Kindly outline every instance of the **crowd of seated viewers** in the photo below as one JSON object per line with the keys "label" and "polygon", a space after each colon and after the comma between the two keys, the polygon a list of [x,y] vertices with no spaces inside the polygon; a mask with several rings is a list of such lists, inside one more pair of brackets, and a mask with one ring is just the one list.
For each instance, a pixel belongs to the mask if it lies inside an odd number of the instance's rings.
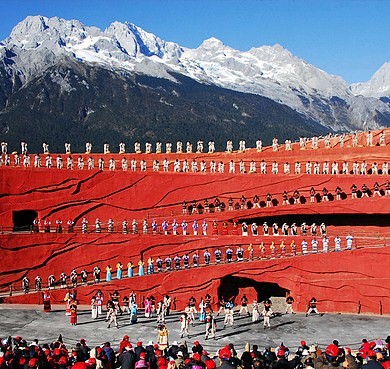
{"label": "crowd of seated viewers", "polygon": [[320,369],[327,369],[333,367],[340,367],[354,369],[381,369],[390,367],[390,358],[388,354],[390,338],[389,335],[384,342],[378,338],[373,343],[363,339],[360,348],[351,352],[350,348],[340,346],[336,339],[326,347],[320,347],[316,344],[308,345],[305,341],[301,341],[297,350],[291,350],[282,343],[276,348],[267,347],[263,350],[259,350],[258,346],[247,343],[243,352],[238,354],[233,343],[222,347],[215,353],[207,352],[198,340],[192,344],[174,342],[170,345],[157,345],[150,341],[145,346],[142,341],[132,345],[128,335],[125,335],[119,346],[114,348],[107,342],[92,348],[88,347],[86,340],[82,339],[73,347],[66,347],[60,335],[56,342],[42,344],[36,339],[29,343],[21,337],[11,338],[1,340],[0,363],[0,368],[27,369],[110,369],[118,368],[127,369],[212,369],[216,368],[227,369],[235,368],[244,369],[291,369],[295,368]]}

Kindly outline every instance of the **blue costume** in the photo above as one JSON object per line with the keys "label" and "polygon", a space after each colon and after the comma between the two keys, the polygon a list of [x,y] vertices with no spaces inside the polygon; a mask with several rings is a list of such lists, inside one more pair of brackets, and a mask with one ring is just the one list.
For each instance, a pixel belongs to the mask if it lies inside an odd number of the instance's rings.
{"label": "blue costume", "polygon": [[193,263],[194,267],[198,267],[198,264],[199,256],[196,252],[192,257],[193,259]]}
{"label": "blue costume", "polygon": [[206,265],[209,265],[211,256],[210,252],[206,251],[204,254],[205,262]]}
{"label": "blue costume", "polygon": [[215,252],[216,263],[219,264],[221,261],[221,252],[218,248]]}

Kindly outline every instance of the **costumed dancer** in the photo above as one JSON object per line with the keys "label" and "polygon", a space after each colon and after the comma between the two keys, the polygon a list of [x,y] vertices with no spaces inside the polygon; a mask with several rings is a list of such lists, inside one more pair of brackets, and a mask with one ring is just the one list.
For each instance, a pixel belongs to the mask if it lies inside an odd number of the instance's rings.
{"label": "costumed dancer", "polygon": [[130,323],[135,324],[137,321],[138,306],[135,301],[132,301],[130,305]]}
{"label": "costumed dancer", "polygon": [[163,324],[159,324],[158,327],[158,341],[159,349],[161,350],[165,350],[167,347],[168,349],[168,331],[165,325]]}
{"label": "costumed dancer", "polygon": [[97,307],[98,312],[98,316],[101,315],[102,315],[102,311],[103,301],[104,297],[103,294],[100,289],[99,289],[96,295]]}
{"label": "costumed dancer", "polygon": [[148,223],[146,219],[144,219],[143,224],[143,234],[148,234]]}
{"label": "costumed dancer", "polygon": [[225,316],[223,328],[225,328],[230,322],[231,327],[234,328],[234,319],[233,306],[234,306],[232,301],[228,301],[225,306],[225,311],[224,309]]}
{"label": "costumed dancer", "polygon": [[255,323],[259,322],[260,320],[260,315],[259,306],[256,300],[255,299],[252,305],[252,322]]}
{"label": "costumed dancer", "polygon": [[122,223],[122,233],[124,234],[128,234],[128,223],[126,219],[124,219]]}
{"label": "costumed dancer", "polygon": [[71,314],[70,308],[71,302],[74,298],[73,293],[72,295],[71,291],[68,291],[65,296],[64,299],[65,304],[66,302],[66,310],[65,315],[70,316]]}
{"label": "costumed dancer", "polygon": [[264,329],[268,327],[269,328],[271,328],[270,321],[270,317],[272,316],[273,312],[270,304],[266,303],[265,302],[264,307],[262,313],[262,314],[264,318]]}
{"label": "costumed dancer", "polygon": [[144,302],[145,312],[145,317],[147,318],[151,318],[152,316],[152,301],[148,298],[146,298]]}
{"label": "costumed dancer", "polygon": [[148,262],[147,260],[148,266],[148,273],[149,275],[154,274],[154,264],[153,266],[154,261],[152,257],[149,257]]}
{"label": "costumed dancer", "polygon": [[101,233],[101,222],[99,218],[97,218],[95,222],[95,232],[97,233]]}
{"label": "costumed dancer", "polygon": [[144,267],[144,263],[142,259],[138,262],[139,270],[139,271],[138,275],[140,276],[144,276],[145,274]]}
{"label": "costumed dancer", "polygon": [[91,318],[93,319],[97,319],[98,315],[98,307],[96,299],[96,296],[93,296],[91,300]]}
{"label": "costumed dancer", "polygon": [[158,301],[156,313],[157,315],[157,323],[165,323],[165,310],[166,310],[164,305],[162,301],[160,301],[159,303]]}
{"label": "costumed dancer", "polygon": [[200,312],[199,310],[199,321],[204,322],[205,320],[205,313],[206,303],[205,305],[204,301],[202,297],[200,304],[199,305]]}
{"label": "costumed dancer", "polygon": [[95,283],[99,283],[100,282],[100,278],[101,268],[100,270],[99,266],[95,266],[93,271],[94,281]]}
{"label": "costumed dancer", "polygon": [[43,308],[44,312],[50,312],[51,310],[51,298],[50,293],[49,291],[45,291],[43,294],[43,301],[44,305]]}
{"label": "costumed dancer", "polygon": [[218,224],[216,220],[213,220],[213,231],[212,235],[218,235]]}
{"label": "costumed dancer", "polygon": [[122,279],[122,270],[123,266],[121,262],[118,262],[116,266],[117,270],[117,279],[119,279],[117,280]]}
{"label": "costumed dancer", "polygon": [[228,235],[228,223],[225,219],[225,221],[223,221],[223,235]]}
{"label": "costumed dancer", "polygon": [[183,338],[185,334],[188,338],[190,338],[189,332],[190,324],[190,320],[185,312],[181,315],[180,322],[181,330],[180,337]]}
{"label": "costumed dancer", "polygon": [[112,281],[112,269],[109,264],[108,266],[107,264],[106,271],[106,280],[107,282]]}
{"label": "costumed dancer", "polygon": [[239,315],[244,314],[246,313],[249,317],[250,315],[248,308],[248,299],[244,293],[241,299],[241,308],[239,312]]}
{"label": "costumed dancer", "polygon": [[207,340],[209,335],[211,335],[215,340],[216,338],[216,329],[217,325],[214,317],[212,313],[213,312],[208,312],[206,318],[206,325],[205,340]]}
{"label": "costumed dancer", "polygon": [[127,312],[130,316],[129,301],[129,297],[126,295],[125,295],[122,300],[123,306],[123,312]]}
{"label": "costumed dancer", "polygon": [[77,302],[74,300],[73,299],[70,303],[70,324],[76,326],[77,324]]}
{"label": "costumed dancer", "polygon": [[56,221],[56,232],[58,233],[62,233],[62,222],[61,218],[58,218]]}

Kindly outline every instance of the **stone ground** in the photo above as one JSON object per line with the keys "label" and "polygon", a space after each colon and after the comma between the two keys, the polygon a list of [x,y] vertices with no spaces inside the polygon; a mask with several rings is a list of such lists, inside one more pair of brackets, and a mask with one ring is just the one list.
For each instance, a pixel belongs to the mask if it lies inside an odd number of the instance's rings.
{"label": "stone ground", "polygon": [[[205,325],[197,321],[194,327],[190,329],[190,338],[180,339],[180,313],[173,312],[167,319],[167,326],[169,334],[169,342],[186,340],[190,348],[197,339],[210,354],[216,353],[218,349],[233,342],[238,352],[243,351],[246,342],[257,344],[260,348],[277,346],[282,342],[293,351],[299,346],[301,340],[305,340],[309,344],[318,343],[322,349],[327,346],[334,339],[338,339],[341,345],[357,350],[363,337],[371,341],[379,337],[384,340],[390,332],[390,317],[359,315],[329,314],[306,316],[302,314],[274,316],[271,320],[272,329],[263,329],[263,323],[252,324],[251,317],[241,316],[235,318],[235,328],[228,327],[222,330],[223,316],[217,317],[217,339],[204,340]],[[118,317],[119,329],[112,327],[108,329],[103,317],[93,321],[87,306],[79,307],[77,327],[70,325],[70,317],[65,315],[64,306],[55,305],[50,313],[44,313],[41,305],[0,305],[0,337],[4,338],[10,335],[14,337],[19,335],[28,341],[38,338],[41,343],[49,343],[56,340],[60,333],[68,347],[72,347],[82,338],[86,339],[89,346],[93,347],[107,341],[111,342],[114,349],[118,349],[120,341],[125,334],[130,335],[130,340],[134,345],[138,341],[142,341],[146,344],[150,341],[157,342],[157,325],[155,319],[145,319],[141,313],[138,324],[130,325],[128,315]]]}
{"label": "stone ground", "polygon": [[[251,318],[242,316],[235,318],[235,328],[228,327],[222,330],[223,316],[217,317],[217,339],[204,340],[205,325],[197,321],[194,327],[190,329],[190,338],[180,339],[180,314],[175,312],[167,318],[167,326],[169,333],[169,342],[186,340],[190,349],[194,341],[198,340],[210,354],[214,354],[218,349],[233,342],[238,352],[243,351],[246,342],[257,344],[260,348],[277,346],[282,342],[293,351],[299,346],[301,340],[305,340],[309,344],[318,343],[322,349],[327,346],[334,339],[338,339],[341,345],[354,349],[358,349],[362,338],[366,338],[371,341],[379,337],[384,340],[390,332],[390,317],[359,315],[330,314],[306,316],[302,314],[276,316],[271,319],[272,329],[263,329],[262,322],[253,325]],[[120,341],[125,334],[130,335],[130,340],[134,345],[138,341],[142,341],[146,344],[150,341],[157,342],[157,325],[155,319],[145,319],[141,313],[138,324],[131,325],[127,315],[118,317],[119,329],[112,327],[108,329],[103,317],[93,321],[87,306],[80,306],[78,314],[78,326],[70,326],[70,317],[65,315],[64,306],[55,305],[50,313],[44,313],[41,305],[0,305],[0,337],[4,338],[10,335],[14,337],[19,335],[28,341],[37,338],[43,343],[49,343],[56,340],[59,334],[62,334],[64,342],[69,347],[73,346],[82,338],[86,339],[89,346],[93,347],[107,341],[111,342],[114,349],[118,349]]]}

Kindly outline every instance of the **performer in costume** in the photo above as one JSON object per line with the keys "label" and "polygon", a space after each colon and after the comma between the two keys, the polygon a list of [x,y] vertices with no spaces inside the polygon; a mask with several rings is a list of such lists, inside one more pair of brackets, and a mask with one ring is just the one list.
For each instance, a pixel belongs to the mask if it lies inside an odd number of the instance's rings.
{"label": "performer in costume", "polygon": [[127,265],[128,270],[127,275],[128,277],[132,277],[134,276],[133,267],[134,266],[132,262],[130,260]]}
{"label": "performer in costume", "polygon": [[112,269],[109,264],[106,268],[106,280],[107,282],[112,281],[112,272],[111,274]]}
{"label": "performer in costume", "polygon": [[215,235],[218,235],[218,224],[216,220],[214,220],[213,223],[213,233],[211,234]]}
{"label": "performer in costume", "polygon": [[98,290],[97,295],[96,293],[97,308],[98,316],[101,315],[102,315],[102,311],[103,301],[104,297],[102,292],[100,291],[102,290]]}
{"label": "performer in costume", "polygon": [[44,312],[50,312],[51,310],[51,298],[50,293],[49,291],[45,291],[43,294],[43,301],[44,305],[43,308]]}
{"label": "performer in costume", "polygon": [[96,299],[96,296],[93,296],[91,300],[91,318],[93,319],[97,319],[98,315],[98,307]]}
{"label": "performer in costume", "polygon": [[223,221],[223,235],[228,235],[228,223],[225,219],[225,221]]}
{"label": "performer in costume", "polygon": [[138,262],[139,270],[139,276],[144,276],[145,274],[144,267],[144,263],[142,259]]}
{"label": "performer in costume", "polygon": [[165,325],[163,324],[159,324],[158,327],[158,341],[159,349],[161,350],[165,350],[167,347],[168,349],[168,331]]}
{"label": "performer in costume", "polygon": [[71,303],[74,299],[74,295],[70,292],[72,291],[68,291],[66,295],[65,296],[64,300],[66,304],[66,310],[65,315],[71,315],[71,313],[70,309]]}
{"label": "performer in costume", "polygon": [[70,324],[73,325],[77,325],[77,302],[74,300],[73,299],[70,303]]}
{"label": "performer in costume", "polygon": [[138,306],[135,301],[132,301],[130,305],[130,323],[135,324],[137,321]]}

